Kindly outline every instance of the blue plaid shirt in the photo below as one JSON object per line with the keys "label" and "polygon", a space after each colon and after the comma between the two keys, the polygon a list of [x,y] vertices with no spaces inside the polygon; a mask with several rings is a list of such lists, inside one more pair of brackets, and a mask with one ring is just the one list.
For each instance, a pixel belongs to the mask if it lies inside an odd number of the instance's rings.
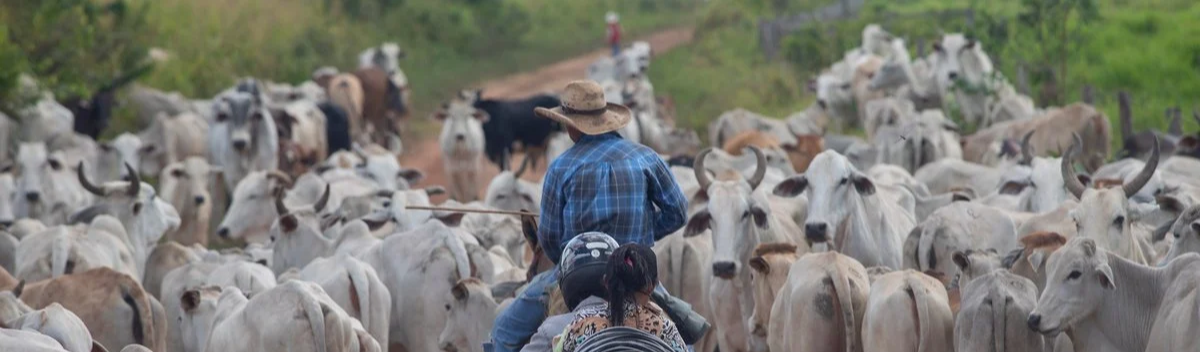
{"label": "blue plaid shirt", "polygon": [[585,232],[596,231],[608,234],[621,244],[636,243],[648,246],[682,227],[686,219],[687,202],[666,163],[651,149],[622,139],[616,132],[596,136],[585,135],[572,147],[552,162],[545,176],[538,237],[540,244],[552,261],[558,263],[564,246],[572,237]]}

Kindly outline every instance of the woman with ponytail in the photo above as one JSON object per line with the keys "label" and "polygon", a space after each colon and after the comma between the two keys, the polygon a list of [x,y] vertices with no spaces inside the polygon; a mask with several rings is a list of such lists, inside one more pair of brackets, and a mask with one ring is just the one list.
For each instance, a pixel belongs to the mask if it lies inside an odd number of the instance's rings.
{"label": "woman with ponytail", "polygon": [[610,327],[626,327],[643,331],[660,339],[675,352],[687,352],[687,347],[674,324],[663,310],[651,300],[651,295],[658,282],[657,263],[655,253],[648,247],[636,244],[625,244],[613,251],[605,270],[604,281],[606,288],[606,304],[579,311],[559,341],[563,352],[576,352],[578,348],[599,332]]}

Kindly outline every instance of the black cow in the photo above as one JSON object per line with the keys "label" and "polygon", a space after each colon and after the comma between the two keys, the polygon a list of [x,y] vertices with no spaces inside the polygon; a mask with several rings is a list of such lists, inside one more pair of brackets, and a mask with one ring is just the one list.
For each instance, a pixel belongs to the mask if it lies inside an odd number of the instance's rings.
{"label": "black cow", "polygon": [[326,129],[328,148],[328,153],[331,154],[340,150],[351,150],[351,139],[349,129],[349,121],[345,110],[335,104],[328,102],[322,102],[317,105],[326,118]]}
{"label": "black cow", "polygon": [[[520,141],[528,153],[530,149],[545,150],[551,132],[559,131],[563,128],[555,121],[537,116],[534,112],[535,107],[553,108],[560,105],[560,101],[557,97],[549,95],[536,95],[525,99],[508,101],[502,100],[482,99],[482,90],[477,90],[475,94],[474,107],[487,113],[490,119],[482,126],[485,138],[485,152],[489,160],[499,166],[500,170],[509,170],[513,142]],[[538,155],[526,155],[536,158]]]}
{"label": "black cow", "polygon": [[74,118],[73,131],[88,136],[95,140],[108,126],[115,105],[115,95],[120,88],[151,72],[153,65],[147,64],[115,78],[111,82],[101,87],[90,97],[72,97],[65,100],[63,105],[73,112]]}

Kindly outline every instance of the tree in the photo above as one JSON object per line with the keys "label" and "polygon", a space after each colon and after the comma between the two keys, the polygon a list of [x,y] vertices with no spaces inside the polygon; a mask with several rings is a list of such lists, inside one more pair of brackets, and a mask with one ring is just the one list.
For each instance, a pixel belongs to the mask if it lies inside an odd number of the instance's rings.
{"label": "tree", "polygon": [[1067,64],[1073,48],[1079,47],[1079,43],[1084,39],[1082,30],[1086,24],[1099,19],[1099,13],[1094,0],[1021,0],[1022,8],[1016,19],[1021,25],[1016,28],[1017,34],[1025,39],[1020,45],[1027,50],[1017,55],[1029,54],[1023,61],[1034,64],[1034,83],[1044,86],[1041,105],[1061,104],[1068,76]]}

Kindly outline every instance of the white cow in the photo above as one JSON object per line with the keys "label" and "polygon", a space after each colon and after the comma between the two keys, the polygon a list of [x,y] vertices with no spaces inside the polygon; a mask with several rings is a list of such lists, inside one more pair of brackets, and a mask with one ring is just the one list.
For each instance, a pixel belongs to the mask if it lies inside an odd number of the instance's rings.
{"label": "white cow", "polygon": [[94,341],[88,329],[78,316],[57,303],[51,303],[50,305],[38,310],[29,312],[16,319],[10,320],[5,323],[10,328],[40,333],[53,339],[62,345],[64,349],[70,352],[90,352],[99,350],[99,341]]}
{"label": "white cow", "polygon": [[860,346],[863,321],[870,286],[866,269],[854,259],[834,252],[808,254],[802,257],[790,267],[786,282],[780,290],[772,307],[767,339],[771,351],[862,351]]}
{"label": "white cow", "polygon": [[91,204],[92,198],[79,184],[69,165],[65,163],[66,158],[62,152],[50,152],[44,143],[21,143],[18,148],[16,178],[16,197],[14,201],[14,215],[18,218],[33,218],[47,225],[55,225],[65,223],[68,215],[79,208]]}
{"label": "white cow", "polygon": [[1066,188],[1080,200],[1079,206],[1068,214],[1077,225],[1079,236],[1095,239],[1101,248],[1111,251],[1117,255],[1143,265],[1153,264],[1155,256],[1148,242],[1149,233],[1145,231],[1135,231],[1134,223],[1140,221],[1140,215],[1130,211],[1130,198],[1134,195],[1150,181],[1159,161],[1159,149],[1156,142],[1150,158],[1135,178],[1121,187],[1104,189],[1087,188],[1077,179],[1072,161],[1073,155],[1078,149],[1078,145],[1072,147],[1062,159],[1061,170]]}
{"label": "white cow", "polygon": [[[767,195],[770,184],[762,186],[767,168],[764,154],[756,147],[749,147],[758,160],[755,172],[748,180],[736,175],[713,181],[705,170],[705,158],[711,149],[704,150],[697,157],[694,170],[702,194],[696,196],[695,201],[707,203],[707,208],[692,214],[683,235],[689,238],[711,229],[714,252],[711,263],[714,279],[710,285],[710,305],[716,309],[717,321],[713,324],[722,335],[718,339],[724,350],[753,349],[761,346],[765,341],[751,337],[747,324],[750,320],[754,305],[750,271],[743,268],[753,255],[754,249],[761,243],[783,242],[794,243],[800,247],[799,253],[808,253],[807,244],[803,242],[797,214],[803,214],[802,206],[788,200]],[[749,338],[749,346],[736,346],[732,344],[743,338]],[[735,316],[731,310],[721,308],[730,306],[739,310]]]}
{"label": "white cow", "polygon": [[140,152],[144,143],[138,136],[130,133],[122,133],[109,142],[99,143],[100,152],[93,166],[95,170],[91,173],[98,182],[104,182],[130,179],[129,169],[123,166],[127,164],[133,166],[133,170],[137,170],[140,165]]}
{"label": "white cow", "polygon": [[1166,263],[1187,253],[1200,253],[1200,206],[1194,205],[1184,211],[1174,222],[1170,228],[1169,233],[1174,239],[1171,244],[1170,249],[1162,263]]}
{"label": "white cow", "polygon": [[961,34],[947,34],[934,44],[935,56],[934,65],[935,81],[942,96],[955,95],[965,120],[972,125],[983,123],[986,115],[991,91],[996,89],[1000,83],[997,79],[996,72],[990,59],[982,48],[982,44]]}
{"label": "white cow", "polygon": [[221,172],[201,157],[190,157],[180,162],[175,162],[167,165],[158,178],[162,198],[178,211],[180,218],[180,224],[177,230],[172,231],[167,234],[167,239],[186,245],[196,244],[207,245],[213,201],[210,189],[211,180]]}
{"label": "white cow", "polygon": [[864,352],[885,351],[919,351],[923,352],[944,351],[954,351],[953,338],[954,321],[946,291],[937,279],[912,270],[892,272],[881,276],[872,282],[865,312],[863,318],[862,335]]}
{"label": "white cow", "polygon": [[788,243],[765,243],[758,246],[755,250],[755,256],[749,260],[749,264],[752,269],[754,298],[754,309],[749,322],[751,333],[756,338],[766,340],[768,332],[767,328],[771,318],[771,310],[776,300],[776,295],[786,282],[791,265],[799,259],[798,246]]}
{"label": "white cow", "polygon": [[964,286],[961,292],[961,305],[954,326],[954,348],[960,352],[1044,352],[1047,346],[1043,338],[1027,328],[1025,323],[1029,315],[1036,305],[1038,292],[1036,286],[1029,280],[1005,270],[999,270],[979,277]]}
{"label": "white cow", "polygon": [[392,300],[390,292],[377,275],[376,271],[367,264],[346,254],[342,254],[332,257],[315,259],[296,274],[296,278],[320,285],[331,298],[335,302],[352,317],[359,320],[367,331],[377,340],[386,343],[389,339],[389,326]]}
{"label": "white cow", "polygon": [[374,67],[378,67],[388,72],[391,72],[399,69],[399,59],[403,58],[406,54],[397,43],[389,42],[385,42],[379,46],[366,49],[359,54],[358,59],[359,68]]}
{"label": "white cow", "polygon": [[189,303],[195,307],[215,309],[216,298],[220,293],[220,287],[204,288],[204,283],[209,275],[221,264],[217,262],[193,262],[172,270],[163,278],[162,287],[162,304],[168,318],[168,343],[169,351],[198,352],[203,352],[208,330],[204,330],[198,334],[192,334],[199,329],[203,322],[211,321],[211,316],[206,318],[198,317],[211,312],[207,310],[193,310],[189,312],[185,312],[182,300],[189,289],[198,291],[196,296],[187,299],[207,297],[212,300],[205,300],[203,305],[199,299]]}
{"label": "white cow", "polygon": [[77,169],[78,180],[83,188],[97,197],[97,203],[89,208],[81,209],[71,216],[72,223],[78,220],[87,221],[96,214],[107,214],[117,217],[123,226],[127,235],[124,239],[137,264],[138,271],[136,277],[142,277],[145,261],[154,245],[168,232],[178,229],[181,220],[175,208],[157,196],[154,188],[142,182],[130,165],[124,165],[132,177],[130,181],[117,181],[96,185],[87,179],[82,162]]}
{"label": "white cow", "polygon": [[[713,253],[712,231],[706,231],[700,234],[685,238],[681,230],[655,242],[654,250],[657,258],[659,279],[663,286],[672,296],[677,297],[689,303],[695,311],[711,323],[715,323],[716,319],[709,298],[709,288],[713,277],[710,265]],[[713,329],[694,347],[699,351],[712,351],[717,347],[719,331]]]}
{"label": "white cow", "polygon": [[1073,344],[1081,351],[1179,351],[1193,348],[1195,337],[1200,335],[1200,327],[1190,322],[1200,308],[1200,297],[1195,296],[1195,289],[1200,283],[1200,256],[1190,254],[1178,258],[1161,267],[1146,267],[1129,261],[1101,249],[1095,239],[1076,237],[1051,255],[1047,265],[1047,286],[1027,320],[1028,328],[1052,337],[1069,329]]}
{"label": "white cow", "polygon": [[28,236],[21,241],[17,249],[15,276],[19,279],[34,282],[101,267],[107,267],[140,280],[134,257],[123,239],[127,237],[119,221],[111,216],[99,216],[86,226],[56,226]]}
{"label": "white cow", "polygon": [[[205,351],[255,351],[270,350],[294,352],[305,351],[336,351],[343,352],[364,350],[352,319],[333,302],[318,285],[299,281],[291,281],[248,299],[234,287],[224,287],[218,299]],[[281,316],[298,318],[280,320]],[[189,306],[185,300],[185,310]]]}
{"label": "white cow", "polygon": [[163,114],[155,116],[153,122],[145,129],[138,133],[143,146],[138,150],[140,165],[135,165],[143,175],[157,175],[163,167],[172,163],[180,162],[190,157],[208,158],[209,154],[208,143],[210,123],[203,117],[195,113],[183,113],[176,115],[169,115]]}
{"label": "white cow", "polygon": [[1018,241],[1016,224],[1004,212],[988,206],[976,203],[960,203],[953,206],[943,207],[912,229],[904,243],[903,267],[931,274],[946,280],[956,277],[959,273],[959,269],[951,259],[954,253],[969,250],[982,250],[993,249],[1004,254],[1018,247]]}
{"label": "white cow", "polygon": [[442,351],[475,352],[484,352],[483,343],[487,340],[492,329],[497,311],[497,304],[492,297],[490,288],[480,280],[473,278],[467,278],[457,282],[445,298],[448,317],[444,328],[439,335],[439,346]]}
{"label": "white cow", "polygon": [[[248,242],[267,242],[267,232],[273,220],[281,214],[275,213],[274,200],[276,192],[281,192],[292,185],[291,178],[279,172],[267,172],[261,171],[248,174],[240,183],[234,191],[231,203],[225,216],[219,225],[216,234],[223,239],[244,239]],[[289,202],[296,202],[295,197],[289,193],[285,200]]]}
{"label": "white cow", "polygon": [[805,174],[788,178],[774,188],[774,194],[780,196],[795,197],[806,191],[810,209],[804,231],[809,243],[824,244],[862,262],[868,266],[886,266],[899,269],[901,263],[901,248],[904,237],[916,224],[913,212],[896,203],[896,192],[905,192],[888,185],[877,185],[867,176],[858,171],[846,158],[832,151],[824,151],[816,157]]}
{"label": "white cow", "polygon": [[541,185],[520,178],[528,167],[529,159],[526,159],[516,171],[502,171],[492,179],[487,188],[484,202],[487,206],[501,210],[516,211],[526,211],[539,212],[542,195]]}
{"label": "white cow", "polygon": [[14,329],[0,328],[0,345],[2,345],[15,350],[33,352],[69,352],[62,347],[60,343],[50,337],[40,333]]}
{"label": "white cow", "polygon": [[235,91],[222,94],[214,99],[215,121],[210,127],[209,140],[210,153],[216,164],[222,167],[226,189],[234,189],[247,174],[257,171],[268,171],[277,169],[278,161],[278,137],[274,121],[259,95]]}
{"label": "white cow", "polygon": [[276,278],[269,268],[260,264],[243,261],[232,261],[219,266],[211,272],[206,280],[205,285],[221,287],[236,287],[248,297],[252,297],[276,286]]}
{"label": "white cow", "polygon": [[[376,148],[370,148],[366,151],[357,151],[364,162],[356,167],[358,175],[374,183],[377,190],[405,190],[422,179],[425,175],[419,170],[401,167],[395,154]],[[341,202],[335,202],[335,206]]]}
{"label": "white cow", "polygon": [[484,145],[484,138],[482,124],[487,122],[489,118],[486,112],[476,109],[471,105],[454,102],[450,102],[443,106],[442,110],[434,113],[434,118],[442,122],[442,128],[439,138],[439,145],[443,158],[443,167],[446,174],[451,177],[450,187],[451,198],[463,202],[471,202],[477,200],[479,195],[478,188],[479,173],[481,168],[480,159]]}

